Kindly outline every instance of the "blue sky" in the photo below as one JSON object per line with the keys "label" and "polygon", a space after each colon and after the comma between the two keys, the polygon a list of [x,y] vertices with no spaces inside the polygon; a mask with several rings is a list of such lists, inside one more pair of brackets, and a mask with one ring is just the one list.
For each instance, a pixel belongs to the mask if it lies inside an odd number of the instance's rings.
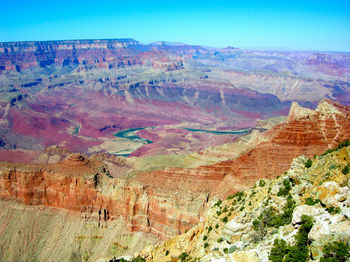
{"label": "blue sky", "polygon": [[190,0],[154,1],[113,1],[109,0],[99,1],[79,1],[68,0],[52,1],[46,0],[6,1],[0,0],[1,11],[0,22],[0,41],[41,40],[115,38],[133,38],[145,43],[162,40],[166,41],[220,47],[230,46],[250,48],[279,48],[295,50],[313,50],[350,51],[350,1],[341,1],[337,0],[329,1],[298,1],[271,1],[267,0],[253,1]]}

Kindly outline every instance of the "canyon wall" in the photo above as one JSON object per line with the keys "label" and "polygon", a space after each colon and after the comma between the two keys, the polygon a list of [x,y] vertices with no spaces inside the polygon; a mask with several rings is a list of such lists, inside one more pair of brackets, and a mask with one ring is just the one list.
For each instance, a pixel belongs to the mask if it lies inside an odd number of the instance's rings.
{"label": "canyon wall", "polygon": [[157,243],[159,239],[149,234],[141,232],[136,233],[128,231],[125,222],[122,218],[99,223],[96,219],[81,217],[80,213],[50,207],[36,206],[30,206],[10,201],[0,200],[0,259],[2,262],[21,261],[25,262],[34,261],[67,261],[71,262],[92,261],[97,261],[102,257],[110,258],[122,255],[132,255],[143,247],[147,246],[151,243]]}
{"label": "canyon wall", "polygon": [[315,110],[306,109],[294,103],[291,108],[287,121],[274,127],[261,135],[260,142],[252,149],[244,153],[235,159],[223,161],[216,164],[189,169],[176,168],[157,171],[147,175],[151,177],[154,176],[166,178],[173,177],[187,177],[191,182],[191,178],[198,178],[199,184],[202,177],[214,177],[218,180],[209,190],[215,195],[224,197],[245,189],[254,184],[256,180],[264,178],[272,178],[284,172],[289,168],[294,157],[301,155],[305,155],[312,159],[314,155],[321,153],[343,141],[350,138],[350,108],[324,99]]}
{"label": "canyon wall", "polygon": [[[294,104],[292,108],[287,121],[262,134],[265,138],[252,149],[235,159],[196,168],[171,168],[149,172],[138,172],[123,176],[111,175],[106,164],[101,162],[108,158],[111,164],[114,160],[103,155],[98,155],[94,158],[88,158],[75,153],[63,161],[54,164],[34,165],[2,163],[0,171],[0,195],[1,199],[20,202],[29,205],[42,205],[66,209],[78,212],[87,217],[92,217],[101,222],[120,217],[124,218],[128,228],[132,231],[140,231],[149,232],[163,238],[181,233],[195,225],[200,219],[209,201],[214,198],[223,197],[244,189],[253,184],[257,179],[273,177],[282,173],[289,168],[291,161],[295,156],[303,154],[311,158],[342,141],[349,139],[350,129],[350,108],[327,101],[322,101],[315,110],[306,109]],[[117,159],[117,165],[121,166],[127,164]],[[58,150],[50,149],[47,153]]]}
{"label": "canyon wall", "polygon": [[[165,237],[183,232],[198,222],[198,214],[202,212],[207,195],[203,193],[192,196],[190,192],[188,197],[179,197],[182,192],[162,191],[157,191],[150,187],[127,179],[113,179],[103,163],[95,159],[87,159],[83,157],[78,158],[74,155],[66,160],[55,164],[41,165],[33,165],[2,163],[0,173],[0,199],[18,202],[28,205],[40,205],[61,208],[81,213],[83,217],[92,217],[101,223],[123,217],[130,231],[139,231],[150,232],[161,237]],[[194,202],[194,197],[199,197]]]}

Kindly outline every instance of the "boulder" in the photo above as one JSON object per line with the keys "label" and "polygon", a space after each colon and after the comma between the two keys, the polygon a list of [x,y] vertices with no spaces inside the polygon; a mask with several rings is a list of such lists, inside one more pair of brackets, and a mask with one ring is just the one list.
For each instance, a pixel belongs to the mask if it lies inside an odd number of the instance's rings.
{"label": "boulder", "polygon": [[233,220],[229,221],[225,226],[222,233],[223,237],[228,241],[232,243],[236,242],[241,240],[242,235],[246,234],[251,230],[252,224],[250,223],[244,223],[244,224],[236,222],[233,218]]}
{"label": "boulder", "polygon": [[318,216],[329,217],[329,215],[325,210],[321,208],[316,206],[302,205],[300,206],[298,206],[294,209],[292,219],[292,223],[293,225],[300,224],[302,215],[308,215],[313,217]]}
{"label": "boulder", "polygon": [[320,201],[324,204],[328,206],[330,206],[333,199],[333,196],[339,193],[341,189],[338,183],[337,183],[333,181],[328,181],[319,186],[317,190],[318,197]]}

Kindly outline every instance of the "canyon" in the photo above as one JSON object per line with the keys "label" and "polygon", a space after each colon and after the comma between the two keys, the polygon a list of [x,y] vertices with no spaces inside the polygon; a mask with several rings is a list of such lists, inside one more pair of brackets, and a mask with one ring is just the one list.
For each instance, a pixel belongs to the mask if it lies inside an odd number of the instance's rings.
{"label": "canyon", "polygon": [[5,162],[1,163],[0,189],[0,198],[5,201],[16,202],[28,205],[53,207],[77,212],[83,219],[95,219],[97,227],[115,220],[122,218],[129,231],[149,233],[163,239],[180,234],[194,227],[201,219],[209,204],[220,197],[226,197],[247,188],[260,179],[272,178],[286,171],[290,166],[292,159],[301,154],[311,157],[315,154],[319,154],[348,138],[350,129],[350,108],[324,99],[314,111],[293,103],[287,120],[265,132],[259,134],[251,148],[241,153],[237,158],[194,168],[169,168],[162,170],[137,172],[132,163],[125,158],[102,153],[88,157],[56,147],[49,148],[35,158],[43,164],[16,164]]}
{"label": "canyon", "polygon": [[[192,230],[203,221],[214,202],[250,188],[259,180],[275,178],[288,170],[294,158],[303,155],[311,159],[350,138],[350,55],[345,53],[270,51],[244,50],[237,48],[214,48],[163,42],[144,44],[132,39],[106,39],[0,43],[0,205],[6,211],[0,217],[0,260],[45,261],[49,259],[67,261],[96,261],[101,258],[111,259],[123,255],[137,256],[146,245],[158,243]],[[22,212],[22,222],[28,229],[12,221]],[[42,223],[53,232],[50,236],[38,223]],[[13,243],[21,235],[25,236],[23,242]],[[52,240],[64,238],[55,247]],[[48,245],[52,251],[52,257],[45,249]],[[56,222],[61,228],[53,230]],[[34,239],[33,245],[28,239]]]}
{"label": "canyon", "polygon": [[[1,136],[0,147],[4,150],[19,149],[40,151],[52,145],[66,147],[73,151],[88,154],[103,152],[122,155],[130,154],[138,157],[171,154],[185,154],[199,151],[207,147],[228,143],[240,136],[224,134],[214,136],[204,132],[191,132],[182,128],[225,131],[253,128],[258,120],[282,115],[286,116],[293,101],[312,109],[323,99],[331,99],[345,105],[349,104],[350,55],[343,53],[289,52],[243,50],[236,48],[222,49],[162,42],[144,44],[132,39],[112,39],[108,40],[80,40],[0,43],[0,132]],[[144,128],[143,134],[156,140],[149,144],[139,140],[131,140],[115,137],[115,133],[134,128]]]}

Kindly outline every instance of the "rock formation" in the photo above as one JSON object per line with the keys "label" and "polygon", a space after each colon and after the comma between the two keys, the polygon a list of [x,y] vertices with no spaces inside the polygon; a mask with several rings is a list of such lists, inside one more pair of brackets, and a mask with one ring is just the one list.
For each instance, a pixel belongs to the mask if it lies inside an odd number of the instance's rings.
{"label": "rock formation", "polygon": [[213,165],[200,167],[191,169],[167,169],[163,171],[157,171],[151,174],[160,177],[187,177],[191,182],[191,177],[199,180],[205,177],[218,181],[215,187],[210,186],[212,192],[216,195],[225,197],[250,186],[254,184],[257,179],[274,177],[288,169],[293,159],[297,156],[302,154],[311,157],[316,154],[320,154],[329,148],[333,147],[340,142],[349,139],[350,129],[350,108],[332,102],[328,100],[323,100],[315,110],[311,110],[303,108],[296,104],[293,104],[287,122],[277,125],[270,130],[262,134],[258,144],[252,149],[245,152],[240,156],[235,159],[221,162]]}
{"label": "rock formation", "polygon": [[[347,261],[350,257],[350,205],[349,172],[350,158],[350,145],[349,141],[310,160],[305,155],[294,159],[290,169],[279,177],[272,179],[264,179],[257,181],[253,187],[228,197],[224,200],[212,201],[202,220],[193,228],[184,234],[170,238],[161,243],[146,248],[139,254],[147,261],[217,261],[254,261],[258,262],[277,261],[283,261],[283,257],[292,257],[292,261],[319,261],[323,257],[333,258],[337,261]],[[339,252],[330,251],[325,246],[330,245],[337,245]]]}
{"label": "rock formation", "polygon": [[[15,201],[30,205],[43,205],[66,209],[78,212],[87,217],[94,217],[100,221],[105,221],[123,217],[131,231],[138,231],[151,232],[161,237],[178,234],[193,226],[198,221],[198,214],[203,208],[203,204],[207,196],[205,193],[199,194],[188,194],[187,198],[178,199],[174,191],[169,195],[169,191],[157,191],[157,189],[130,179],[115,179],[111,177],[106,165],[94,158],[89,159],[80,154],[72,154],[63,161],[53,164],[41,164],[34,165],[2,163],[0,173],[0,198],[9,201]],[[199,197],[197,201],[193,201],[195,197]],[[181,205],[180,209],[175,207]],[[182,194],[180,190],[177,194]]]}
{"label": "rock formation", "polygon": [[[88,158],[80,154],[73,154],[60,162],[49,164],[25,165],[5,163],[1,163],[0,197],[7,200],[16,201],[32,205],[44,205],[67,209],[101,219],[101,214],[107,212],[103,219],[114,219],[121,216],[126,220],[129,230],[151,232],[163,238],[183,232],[197,223],[205,210],[208,201],[218,196],[225,197],[253,185],[257,179],[274,177],[288,169],[293,158],[302,153],[312,158],[314,154],[320,154],[337,143],[349,137],[350,129],[349,108],[332,103],[324,100],[315,111],[308,111],[308,114],[297,114],[292,110],[287,122],[280,124],[263,134],[264,139],[259,139],[254,148],[245,152],[238,158],[192,169],[172,168],[152,172],[128,173],[133,170],[132,164],[122,161],[120,157],[110,156],[101,153],[94,158]],[[57,148],[46,151],[61,151]],[[68,152],[62,152],[63,156]]]}

